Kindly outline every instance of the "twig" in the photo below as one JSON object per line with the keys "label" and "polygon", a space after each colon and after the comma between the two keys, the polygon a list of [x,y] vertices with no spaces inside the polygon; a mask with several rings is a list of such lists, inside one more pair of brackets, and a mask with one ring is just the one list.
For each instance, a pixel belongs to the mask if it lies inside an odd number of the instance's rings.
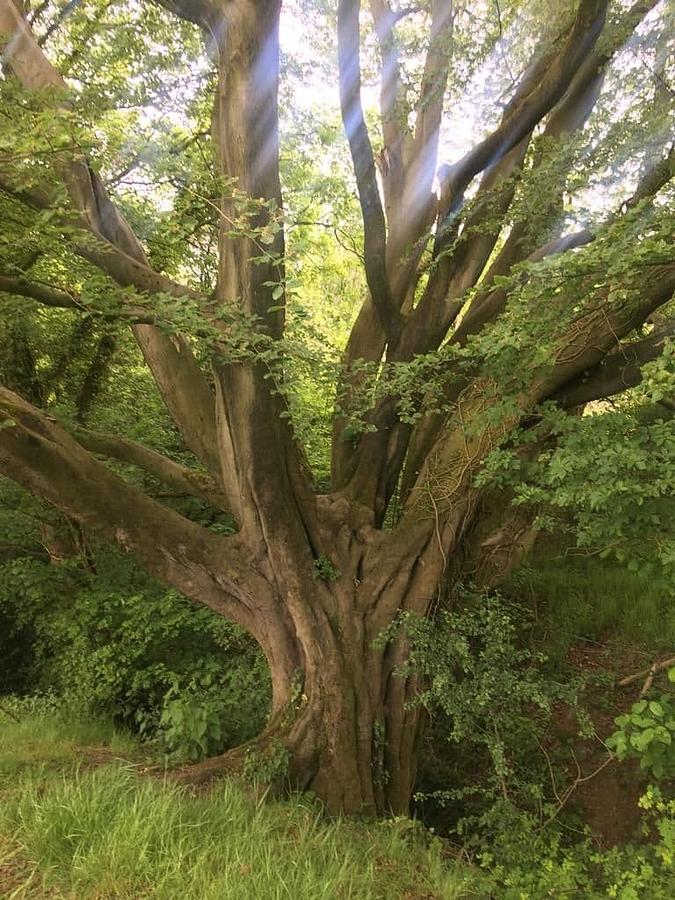
{"label": "twig", "polygon": [[577,776],[572,784],[568,787],[559,800],[557,806],[548,818],[540,826],[538,831],[541,831],[557,817],[571,796],[579,785],[592,779],[598,775],[602,770],[615,760],[615,756],[610,753],[598,767],[586,776],[582,776],[580,766],[575,754],[572,753],[577,770]]}
{"label": "twig", "polygon": [[616,683],[618,687],[627,687],[643,678],[645,678],[642,688],[639,695],[640,698],[644,697],[651,688],[656,674],[660,671],[675,665],[675,655],[664,660],[654,662],[651,667],[640,671],[632,675],[625,677]]}

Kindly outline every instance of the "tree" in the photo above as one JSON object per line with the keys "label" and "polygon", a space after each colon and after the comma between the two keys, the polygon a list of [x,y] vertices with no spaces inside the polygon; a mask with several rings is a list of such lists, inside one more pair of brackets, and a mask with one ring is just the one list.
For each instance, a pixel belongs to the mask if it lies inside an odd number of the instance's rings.
{"label": "tree", "polygon": [[[620,51],[653,10],[669,13],[655,0],[608,6],[607,0],[587,0],[555,10],[512,3],[481,6],[481,53],[504,47],[498,35],[507,24],[517,27],[524,70],[515,78],[504,62],[509,97],[492,128],[453,165],[437,165],[448,76],[467,39],[471,10],[448,0],[431,0],[411,9],[371,0],[368,19],[356,0],[338,0],[336,14],[340,102],[362,218],[366,295],[349,335],[338,380],[329,487],[316,488],[299,440],[287,389],[293,354],[284,336],[288,280],[279,160],[280,0],[163,0],[131,5],[155,24],[164,53],[177,27],[203,68],[194,103],[213,93],[211,129],[201,142],[212,154],[212,194],[198,194],[211,237],[153,260],[132,226],[147,234],[151,187],[131,201],[98,171],[107,162],[86,119],[87,75],[74,70],[98,50],[92,35],[116,4],[95,3],[57,53],[63,74],[47,59],[48,39],[66,23],[70,3],[45,21],[45,7],[0,0],[0,32],[4,37],[4,111],[19,130],[0,165],[1,198],[9,218],[43,236],[34,259],[3,254],[0,287],[6,297],[128,322],[185,446],[201,464],[190,468],[127,438],[66,426],[38,407],[45,397],[0,389],[0,471],[81,524],[104,533],[166,583],[250,631],[266,654],[273,685],[273,710],[265,730],[251,745],[196,767],[194,778],[241,766],[251,753],[287,757],[291,785],[315,791],[332,811],[376,813],[407,810],[424,718],[414,703],[419,678],[400,674],[409,644],[394,624],[402,612],[431,618],[463,579],[494,580],[523,550],[534,510],[508,505],[508,488],[483,476],[506,446],[527,457],[556,444],[556,418],[577,419],[583,405],[640,383],[642,365],[665,347],[672,327],[662,313],[675,289],[668,186],[673,174],[673,153],[638,121],[632,130],[601,114],[612,105],[601,86]],[[630,178],[642,167],[633,195],[580,230],[566,231],[565,198],[586,145],[583,129],[595,109],[601,120],[595,174],[616,155]],[[220,536],[161,504],[113,472],[105,460],[128,462],[236,516],[237,534]],[[362,101],[361,32],[371,22],[379,50],[381,150],[376,155]],[[657,64],[641,114],[662,116],[671,96],[664,53],[669,27],[651,16],[645,41]],[[121,67],[125,44],[115,44],[116,77],[129,92],[139,82]],[[172,197],[179,213],[189,188]],[[202,34],[206,56],[189,41]],[[403,57],[406,45],[416,48],[409,65]],[[215,252],[214,285],[206,277]]]}

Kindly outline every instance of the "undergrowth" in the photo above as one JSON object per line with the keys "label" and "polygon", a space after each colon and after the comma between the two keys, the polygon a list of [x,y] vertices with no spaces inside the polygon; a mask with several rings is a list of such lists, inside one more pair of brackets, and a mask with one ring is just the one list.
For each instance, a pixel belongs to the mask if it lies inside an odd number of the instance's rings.
{"label": "undergrowth", "polygon": [[505,592],[531,607],[535,620],[535,636],[551,658],[563,658],[570,645],[585,640],[597,641],[610,635],[634,644],[648,646],[655,654],[675,648],[675,586],[665,578],[646,578],[608,561],[575,553],[552,552],[545,546],[528,559],[527,563],[511,574],[504,587]]}
{"label": "undergrowth", "polygon": [[675,805],[659,788],[650,788],[641,801],[650,840],[643,845],[620,847],[600,854],[589,840],[565,841],[557,829],[543,829],[527,814],[502,801],[486,814],[493,843],[471,852],[440,840],[410,819],[370,822],[325,819],[318,804],[305,795],[282,802],[255,798],[234,781],[224,781],[199,794],[148,774],[140,750],[129,737],[102,721],[79,721],[39,700],[27,713],[28,700],[7,708],[5,713],[0,712],[0,897],[10,900],[51,897],[72,900],[174,900],[179,897],[207,900],[450,900],[457,898],[528,900],[557,896],[630,900],[669,900],[672,894],[675,847]]}
{"label": "undergrowth", "polygon": [[[209,792],[198,794],[140,772],[127,738],[100,723],[63,723],[54,712],[13,722],[0,713],[2,736],[0,743],[0,897],[56,896],[84,900],[101,898],[174,900],[179,897],[207,900],[366,900],[426,900],[433,897],[442,900],[472,896],[470,870],[445,858],[440,842],[410,820],[363,823],[324,820],[319,806],[305,796],[283,802],[255,801],[234,782],[221,782]],[[3,847],[6,857],[25,861],[17,884],[12,879],[12,866],[2,860]],[[99,741],[99,759],[108,760],[92,768],[89,752],[93,740]]]}

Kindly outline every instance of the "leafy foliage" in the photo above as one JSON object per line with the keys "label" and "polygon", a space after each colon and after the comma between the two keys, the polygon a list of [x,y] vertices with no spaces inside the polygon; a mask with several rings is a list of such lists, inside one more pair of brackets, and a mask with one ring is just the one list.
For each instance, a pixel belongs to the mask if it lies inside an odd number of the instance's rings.
{"label": "leafy foliage", "polygon": [[675,803],[665,798],[658,788],[650,787],[639,801],[643,811],[643,831],[654,839],[644,843],[613,848],[601,853],[589,840],[579,841],[572,846],[566,843],[561,832],[541,829],[533,816],[517,810],[506,801],[499,802],[484,818],[494,838],[489,848],[479,852],[478,859],[487,872],[487,883],[495,894],[508,900],[518,900],[567,893],[599,900],[605,897],[636,900],[647,897],[657,900],[667,900],[671,895],[673,855],[675,848]]}
{"label": "leafy foliage", "polygon": [[[675,776],[675,697],[671,694],[662,694],[658,699],[643,699],[633,704],[629,713],[620,716],[615,719],[617,729],[607,740],[607,744],[616,754],[619,759],[634,758],[639,759],[641,769],[648,771],[656,780]],[[671,682],[675,682],[675,669],[670,669],[668,674]]]}
{"label": "leafy foliage", "polygon": [[[254,643],[231,623],[169,591],[144,574],[128,557],[94,540],[87,541],[85,567],[79,555],[54,563],[44,552],[21,556],[21,549],[0,563],[0,610],[14,628],[26,634],[23,689],[47,688],[85,708],[111,715],[148,737],[162,734],[167,750],[178,759],[197,759],[253,736],[263,723],[269,698],[267,668]],[[24,494],[3,482],[6,502],[11,496],[25,513],[11,516],[15,540],[30,551],[29,534],[38,545],[40,508]]]}
{"label": "leafy foliage", "polygon": [[[578,678],[561,678],[545,668],[546,656],[541,652],[528,648],[525,638],[531,626],[524,614],[497,594],[466,594],[462,596],[463,608],[453,612],[439,612],[434,623],[404,615],[395,626],[403,629],[411,644],[410,660],[401,674],[409,670],[421,673],[425,686],[414,701],[423,705],[436,719],[435,736],[461,748],[462,756],[474,759],[473,778],[460,787],[416,795],[419,802],[430,799],[441,803],[472,798],[468,808],[475,810],[503,799],[543,816],[546,798],[543,786],[547,775],[541,744],[555,704],[565,703],[576,709],[580,727],[589,734],[589,723],[579,705],[579,694],[583,681]],[[475,811],[468,821],[458,823],[460,833],[469,834],[477,825]]]}

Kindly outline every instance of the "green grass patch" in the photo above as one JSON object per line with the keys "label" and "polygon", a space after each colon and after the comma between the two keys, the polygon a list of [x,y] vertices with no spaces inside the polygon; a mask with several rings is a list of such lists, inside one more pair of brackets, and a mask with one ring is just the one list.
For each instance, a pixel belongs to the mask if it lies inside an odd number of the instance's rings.
{"label": "green grass patch", "polygon": [[0,702],[0,784],[4,787],[24,771],[41,770],[71,770],[88,762],[95,764],[103,758],[119,756],[128,759],[138,752],[137,745],[131,737],[115,728],[109,721],[79,718],[74,713],[70,714],[55,710],[47,710],[36,715],[26,715],[19,705],[4,697]]}
{"label": "green grass patch", "polygon": [[504,589],[510,595],[517,596],[532,606],[536,636],[551,657],[563,656],[570,645],[582,640],[601,640],[611,637],[649,648],[656,653],[672,649],[675,645],[675,585],[664,578],[645,578],[595,556],[584,556],[572,553],[551,552],[550,548],[536,554],[509,577]]}
{"label": "green grass patch", "polygon": [[66,897],[89,898],[199,898],[203,900],[330,900],[445,900],[477,895],[469,889],[470,870],[443,856],[440,844],[408,819],[370,823],[324,820],[318,807],[302,796],[286,802],[256,802],[232,782],[222,782],[203,795],[139,774],[136,766],[116,760],[93,768],[86,765],[92,740],[100,740],[99,756],[133,748],[104,723],[78,723],[71,726],[44,716],[13,723],[2,717],[0,834],[33,866],[32,877],[25,881],[26,897],[37,883]]}

